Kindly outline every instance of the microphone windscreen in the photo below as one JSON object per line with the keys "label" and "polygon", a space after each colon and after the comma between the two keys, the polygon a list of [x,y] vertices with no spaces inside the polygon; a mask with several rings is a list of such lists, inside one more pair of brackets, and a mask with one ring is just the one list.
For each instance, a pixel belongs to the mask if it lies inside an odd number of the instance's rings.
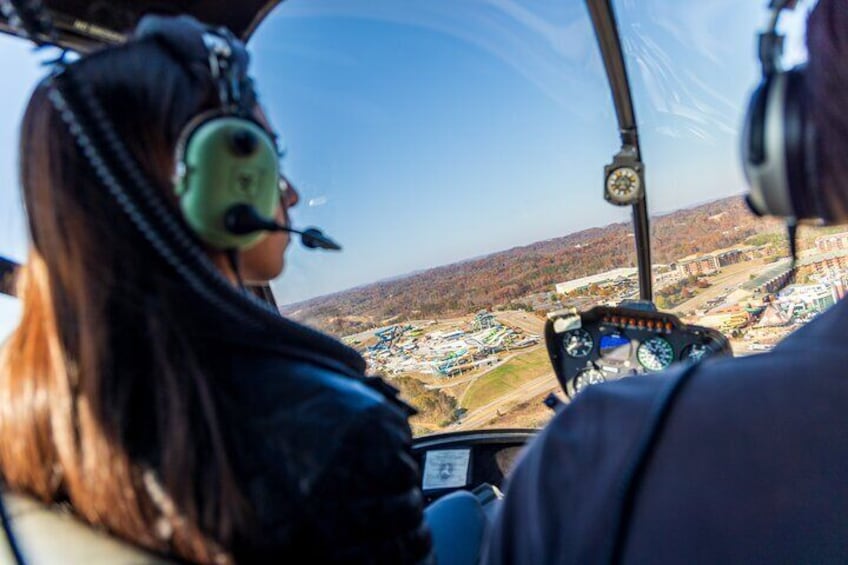
{"label": "microphone windscreen", "polygon": [[341,250],[341,246],[326,236],[319,230],[315,228],[307,228],[301,232],[301,241],[303,245],[309,248],[318,248],[330,250]]}

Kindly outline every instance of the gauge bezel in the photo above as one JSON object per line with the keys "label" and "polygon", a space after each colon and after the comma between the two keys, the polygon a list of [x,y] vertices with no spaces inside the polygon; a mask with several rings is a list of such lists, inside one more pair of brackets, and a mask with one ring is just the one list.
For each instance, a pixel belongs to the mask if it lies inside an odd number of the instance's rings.
{"label": "gauge bezel", "polygon": [[[604,198],[609,202],[618,206],[624,206],[636,204],[644,198],[645,190],[644,165],[638,158],[633,148],[623,148],[620,152],[613,157],[613,162],[604,167]],[[635,178],[635,189],[629,195],[617,195],[610,187],[611,180],[617,173],[621,173],[626,170],[628,174],[632,174]]]}
{"label": "gauge bezel", "polygon": [[[567,356],[573,359],[581,359],[590,355],[595,347],[595,341],[590,332],[582,328],[577,328],[563,333],[561,340],[563,349]],[[576,355],[570,352],[565,342],[571,335],[580,335],[582,339],[588,339],[589,344],[588,349],[584,354]]]}
{"label": "gauge bezel", "polygon": [[[566,384],[564,389],[568,397],[573,400],[577,395],[588,387],[607,382],[607,374],[600,368],[591,366],[587,366],[579,370]],[[592,383],[588,383],[578,390],[577,383],[581,376],[591,372],[598,374],[602,378],[601,382]]]}
{"label": "gauge bezel", "polygon": [[[640,343],[636,351],[636,358],[639,364],[646,370],[650,372],[659,372],[665,370],[674,363],[677,358],[675,353],[673,344],[663,336],[655,335],[646,339]],[[667,363],[660,368],[655,368],[647,365],[642,358],[642,351],[652,342],[658,342],[663,344],[671,354]],[[655,357],[657,355],[652,353]]]}
{"label": "gauge bezel", "polygon": [[[605,187],[608,198],[611,202],[621,205],[629,205],[641,199],[642,185],[641,177],[636,169],[630,166],[622,166],[614,169],[607,175]],[[622,194],[616,191],[615,186],[615,181],[619,178],[624,176],[628,177],[632,183],[633,188],[628,194]]]}
{"label": "gauge bezel", "polygon": [[[709,344],[695,342],[687,345],[681,350],[680,359],[682,361],[699,361],[705,357],[703,356],[709,356],[711,352]],[[695,347],[703,348],[705,350],[701,357],[697,359],[693,360],[689,354]]]}
{"label": "gauge bezel", "polygon": [[[635,353],[634,340],[623,331],[611,331],[613,332],[600,333],[598,341],[598,359],[605,364],[611,366],[628,366]],[[618,341],[617,345],[603,349],[603,343],[606,338]],[[619,350],[623,350],[627,346],[627,352],[625,356],[620,356]],[[615,357],[610,354],[614,351],[618,353]]]}

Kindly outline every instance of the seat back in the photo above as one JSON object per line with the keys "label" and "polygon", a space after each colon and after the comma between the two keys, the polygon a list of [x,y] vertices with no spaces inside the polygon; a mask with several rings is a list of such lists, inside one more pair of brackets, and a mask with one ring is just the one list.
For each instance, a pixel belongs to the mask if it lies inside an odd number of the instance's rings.
{"label": "seat back", "polygon": [[[25,563],[38,565],[67,564],[79,564],[91,565],[125,563],[142,564],[163,564],[172,563],[89,526],[65,510],[58,507],[49,507],[29,497],[3,492],[2,497],[14,537]],[[12,551],[4,535],[0,535],[0,565],[15,563]]]}

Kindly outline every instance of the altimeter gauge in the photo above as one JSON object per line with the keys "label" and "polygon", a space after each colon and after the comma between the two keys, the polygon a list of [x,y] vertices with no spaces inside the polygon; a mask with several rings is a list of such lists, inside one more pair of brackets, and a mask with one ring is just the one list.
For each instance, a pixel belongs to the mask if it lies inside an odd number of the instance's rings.
{"label": "altimeter gauge", "polygon": [[566,354],[573,358],[581,358],[590,354],[594,345],[594,341],[590,333],[583,329],[575,329],[563,334],[562,341]]}
{"label": "altimeter gauge", "polygon": [[572,398],[589,386],[606,382],[606,377],[603,371],[595,367],[588,367],[579,371],[577,375],[573,379],[571,383],[572,387],[571,393],[569,396]]}

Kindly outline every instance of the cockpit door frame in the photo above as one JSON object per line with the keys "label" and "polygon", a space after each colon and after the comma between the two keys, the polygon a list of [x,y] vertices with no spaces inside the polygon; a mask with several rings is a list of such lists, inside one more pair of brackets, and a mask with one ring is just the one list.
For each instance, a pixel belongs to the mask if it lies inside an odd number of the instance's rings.
{"label": "cockpit door frame", "polygon": [[[587,5],[604,64],[617,117],[623,152],[632,153],[641,163],[641,151],[635,114],[627,71],[622,51],[619,32],[611,0],[585,0]],[[647,193],[643,186],[644,196],[633,205],[633,220],[639,278],[640,300],[652,301],[652,271]]]}

